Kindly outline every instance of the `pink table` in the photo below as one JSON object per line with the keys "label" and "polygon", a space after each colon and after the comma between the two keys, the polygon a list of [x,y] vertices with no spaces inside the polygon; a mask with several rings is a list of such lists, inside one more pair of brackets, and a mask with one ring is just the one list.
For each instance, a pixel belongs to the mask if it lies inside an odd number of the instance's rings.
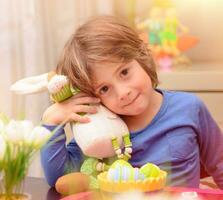
{"label": "pink table", "polygon": [[166,187],[164,190],[164,192],[170,193],[174,195],[175,194],[181,194],[183,192],[196,192],[199,198],[201,198],[203,200],[223,200],[223,190],[215,189],[204,189],[188,188],[172,187]]}
{"label": "pink table", "polygon": [[[171,199],[175,200],[177,196],[182,195],[182,193],[189,192],[194,193],[192,192],[196,192],[196,193],[199,198],[199,200],[223,200],[223,190],[213,189],[203,189],[189,188],[171,187],[166,187],[165,189],[159,192],[152,193],[148,193],[148,198],[151,194],[152,196],[158,194],[156,195],[162,194],[167,195],[168,198],[166,199],[171,200]],[[97,197],[96,199],[92,196],[96,194],[95,193],[90,191],[88,192],[84,192],[68,196],[61,199],[62,200],[103,200],[105,199]]]}

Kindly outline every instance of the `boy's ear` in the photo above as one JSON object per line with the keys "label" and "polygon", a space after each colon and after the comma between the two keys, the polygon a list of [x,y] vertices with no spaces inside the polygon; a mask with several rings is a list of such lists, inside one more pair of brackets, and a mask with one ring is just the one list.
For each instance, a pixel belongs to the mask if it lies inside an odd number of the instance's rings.
{"label": "boy's ear", "polygon": [[20,80],[16,82],[12,85],[11,84],[10,90],[16,93],[17,94],[25,95],[26,94],[41,93],[39,92],[47,91],[48,79],[48,73],[47,73],[40,75],[36,76],[28,77]]}

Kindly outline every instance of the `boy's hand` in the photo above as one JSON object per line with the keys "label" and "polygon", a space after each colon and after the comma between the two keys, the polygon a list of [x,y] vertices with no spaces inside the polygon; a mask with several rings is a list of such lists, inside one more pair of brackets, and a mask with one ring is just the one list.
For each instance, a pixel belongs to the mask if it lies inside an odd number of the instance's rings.
{"label": "boy's hand", "polygon": [[68,122],[73,121],[77,122],[84,123],[90,122],[90,119],[84,115],[77,114],[80,113],[89,113],[93,114],[97,112],[97,108],[93,105],[96,104],[100,102],[100,99],[95,97],[89,96],[88,95],[83,93],[80,93],[64,101],[59,103],[55,103],[46,109],[43,115],[42,119],[44,123],[54,125],[59,125],[59,124]]}

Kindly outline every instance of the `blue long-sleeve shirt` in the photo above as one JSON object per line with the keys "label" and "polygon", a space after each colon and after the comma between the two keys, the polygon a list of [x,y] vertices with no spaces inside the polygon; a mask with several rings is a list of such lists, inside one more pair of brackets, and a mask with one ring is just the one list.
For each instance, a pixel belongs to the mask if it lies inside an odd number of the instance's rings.
{"label": "blue long-sleeve shirt", "polygon": [[[211,175],[220,188],[223,189],[223,135],[220,129],[201,100],[194,95],[189,93],[156,90],[162,93],[163,97],[163,101],[160,110],[149,124],[141,130],[135,132],[131,132],[130,136],[133,147],[132,158],[128,161],[135,167],[139,167],[148,162],[151,162],[157,165],[162,169],[168,172],[168,179],[167,184],[171,186],[199,187],[200,175],[200,164],[202,164],[209,175]],[[65,142],[65,137],[61,140],[55,142],[55,138],[65,134],[61,127],[51,139],[50,145],[46,145],[41,152],[41,159],[46,178],[50,186],[53,186],[58,178],[66,173],[68,165],[74,171],[78,171],[83,160],[83,154],[73,139],[66,147]],[[53,129],[56,127],[44,125],[49,129]]]}

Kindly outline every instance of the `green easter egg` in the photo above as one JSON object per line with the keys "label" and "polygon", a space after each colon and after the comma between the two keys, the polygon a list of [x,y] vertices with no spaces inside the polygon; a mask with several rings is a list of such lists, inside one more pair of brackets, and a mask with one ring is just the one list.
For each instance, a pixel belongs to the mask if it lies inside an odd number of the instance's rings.
{"label": "green easter egg", "polygon": [[144,174],[144,175],[146,178],[151,177],[158,177],[160,174],[160,168],[157,166],[151,163],[148,163],[144,165],[139,169],[140,173]]}
{"label": "green easter egg", "polygon": [[131,164],[124,160],[120,159],[118,160],[117,160],[112,164],[110,168],[115,169],[115,168],[119,168],[124,166],[132,168]]}

